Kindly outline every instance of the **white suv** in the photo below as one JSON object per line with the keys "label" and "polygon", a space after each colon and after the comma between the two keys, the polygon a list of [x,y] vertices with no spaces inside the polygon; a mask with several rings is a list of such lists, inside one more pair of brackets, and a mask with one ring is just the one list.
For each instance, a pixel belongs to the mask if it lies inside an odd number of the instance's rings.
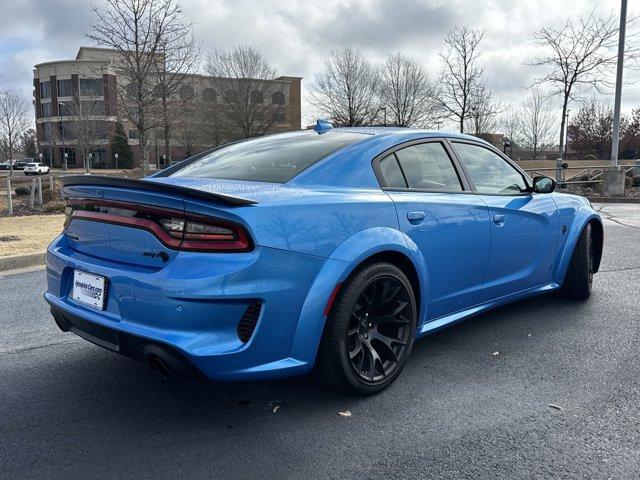
{"label": "white suv", "polygon": [[46,174],[50,173],[50,167],[42,163],[27,163],[24,169],[24,175],[37,175]]}

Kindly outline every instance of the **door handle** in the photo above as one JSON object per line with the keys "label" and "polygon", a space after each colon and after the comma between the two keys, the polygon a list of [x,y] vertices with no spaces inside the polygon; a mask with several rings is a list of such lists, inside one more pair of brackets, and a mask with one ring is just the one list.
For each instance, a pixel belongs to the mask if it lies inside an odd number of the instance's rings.
{"label": "door handle", "polygon": [[424,212],[422,211],[412,211],[407,213],[407,218],[410,223],[414,224],[418,224],[422,222],[425,218],[426,216]]}
{"label": "door handle", "polygon": [[498,226],[502,226],[505,224],[506,220],[506,215],[500,214],[495,214],[493,217],[493,219],[494,223]]}

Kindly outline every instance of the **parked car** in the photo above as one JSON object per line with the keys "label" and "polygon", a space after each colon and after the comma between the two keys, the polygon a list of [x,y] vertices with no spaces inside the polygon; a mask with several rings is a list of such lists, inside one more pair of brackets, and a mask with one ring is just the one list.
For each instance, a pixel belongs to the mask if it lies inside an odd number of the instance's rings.
{"label": "parked car", "polygon": [[13,170],[24,170],[24,169],[30,162],[23,160],[17,160],[13,165]]}
{"label": "parked car", "polygon": [[23,170],[25,175],[42,175],[50,173],[50,167],[42,163],[37,163],[27,163]]}
{"label": "parked car", "polygon": [[6,161],[1,163],[0,164],[0,170],[10,170],[11,168],[11,163],[10,161]]}
{"label": "parked car", "polygon": [[263,379],[312,373],[327,386],[366,396],[383,390],[397,378],[409,358],[414,340],[442,327],[503,304],[534,295],[558,291],[571,298],[588,299],[602,254],[603,224],[586,198],[555,192],[556,181],[545,176],[531,178],[499,150],[476,137],[442,132],[378,128],[336,128],[319,121],[316,129],[251,139],[205,152],[141,180],[82,175],[63,178],[62,195],[68,206],[64,231],[47,249],[48,288],[45,296],[58,326],[110,350],[144,361],[165,375],[202,375],[215,380]]}

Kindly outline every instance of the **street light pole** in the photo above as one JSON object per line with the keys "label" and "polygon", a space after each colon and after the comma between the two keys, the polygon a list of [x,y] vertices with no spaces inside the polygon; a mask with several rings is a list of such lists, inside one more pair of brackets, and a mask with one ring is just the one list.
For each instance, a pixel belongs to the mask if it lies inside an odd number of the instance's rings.
{"label": "street light pole", "polygon": [[617,167],[618,163],[619,138],[620,124],[621,96],[625,42],[627,6],[627,0],[621,0],[621,9],[619,35],[618,55],[616,81],[614,111],[612,140],[611,167]]}
{"label": "street light pole", "polygon": [[625,46],[626,21],[627,13],[627,0],[621,0],[621,6],[617,65],[613,123],[611,159],[611,164],[608,170],[603,173],[603,178],[602,189],[603,193],[611,195],[624,195],[625,183],[625,172],[618,167],[618,160],[620,128],[621,93],[623,73],[623,66]]}
{"label": "street light pole", "polygon": [[568,142],[569,114],[571,110],[567,109],[565,116],[565,131],[564,152],[564,160],[566,161],[568,158]]}

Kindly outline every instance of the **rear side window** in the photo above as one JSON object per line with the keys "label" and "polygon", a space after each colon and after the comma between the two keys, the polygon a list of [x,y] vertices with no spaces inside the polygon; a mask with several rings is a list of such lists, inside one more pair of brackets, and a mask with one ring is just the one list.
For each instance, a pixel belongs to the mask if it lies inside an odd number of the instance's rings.
{"label": "rear side window", "polygon": [[381,173],[387,187],[396,188],[406,188],[407,186],[400,167],[394,154],[393,153],[380,160],[379,167]]}
{"label": "rear side window", "polygon": [[203,156],[174,172],[169,176],[200,178],[216,178],[283,183],[288,181],[299,173],[320,160],[341,149],[366,137],[367,135],[343,132],[329,132],[318,134],[314,130],[300,134],[268,136],[249,140],[229,145]]}
{"label": "rear side window", "polygon": [[396,155],[410,188],[440,191],[462,191],[462,186],[451,160],[440,142],[430,142],[406,147],[397,151]]}
{"label": "rear side window", "polygon": [[495,153],[488,149],[480,146],[455,142],[454,147],[460,159],[465,165],[468,173],[476,188],[477,192],[481,193],[496,194],[517,194],[528,191],[527,186],[523,177],[517,170],[504,159]]}

